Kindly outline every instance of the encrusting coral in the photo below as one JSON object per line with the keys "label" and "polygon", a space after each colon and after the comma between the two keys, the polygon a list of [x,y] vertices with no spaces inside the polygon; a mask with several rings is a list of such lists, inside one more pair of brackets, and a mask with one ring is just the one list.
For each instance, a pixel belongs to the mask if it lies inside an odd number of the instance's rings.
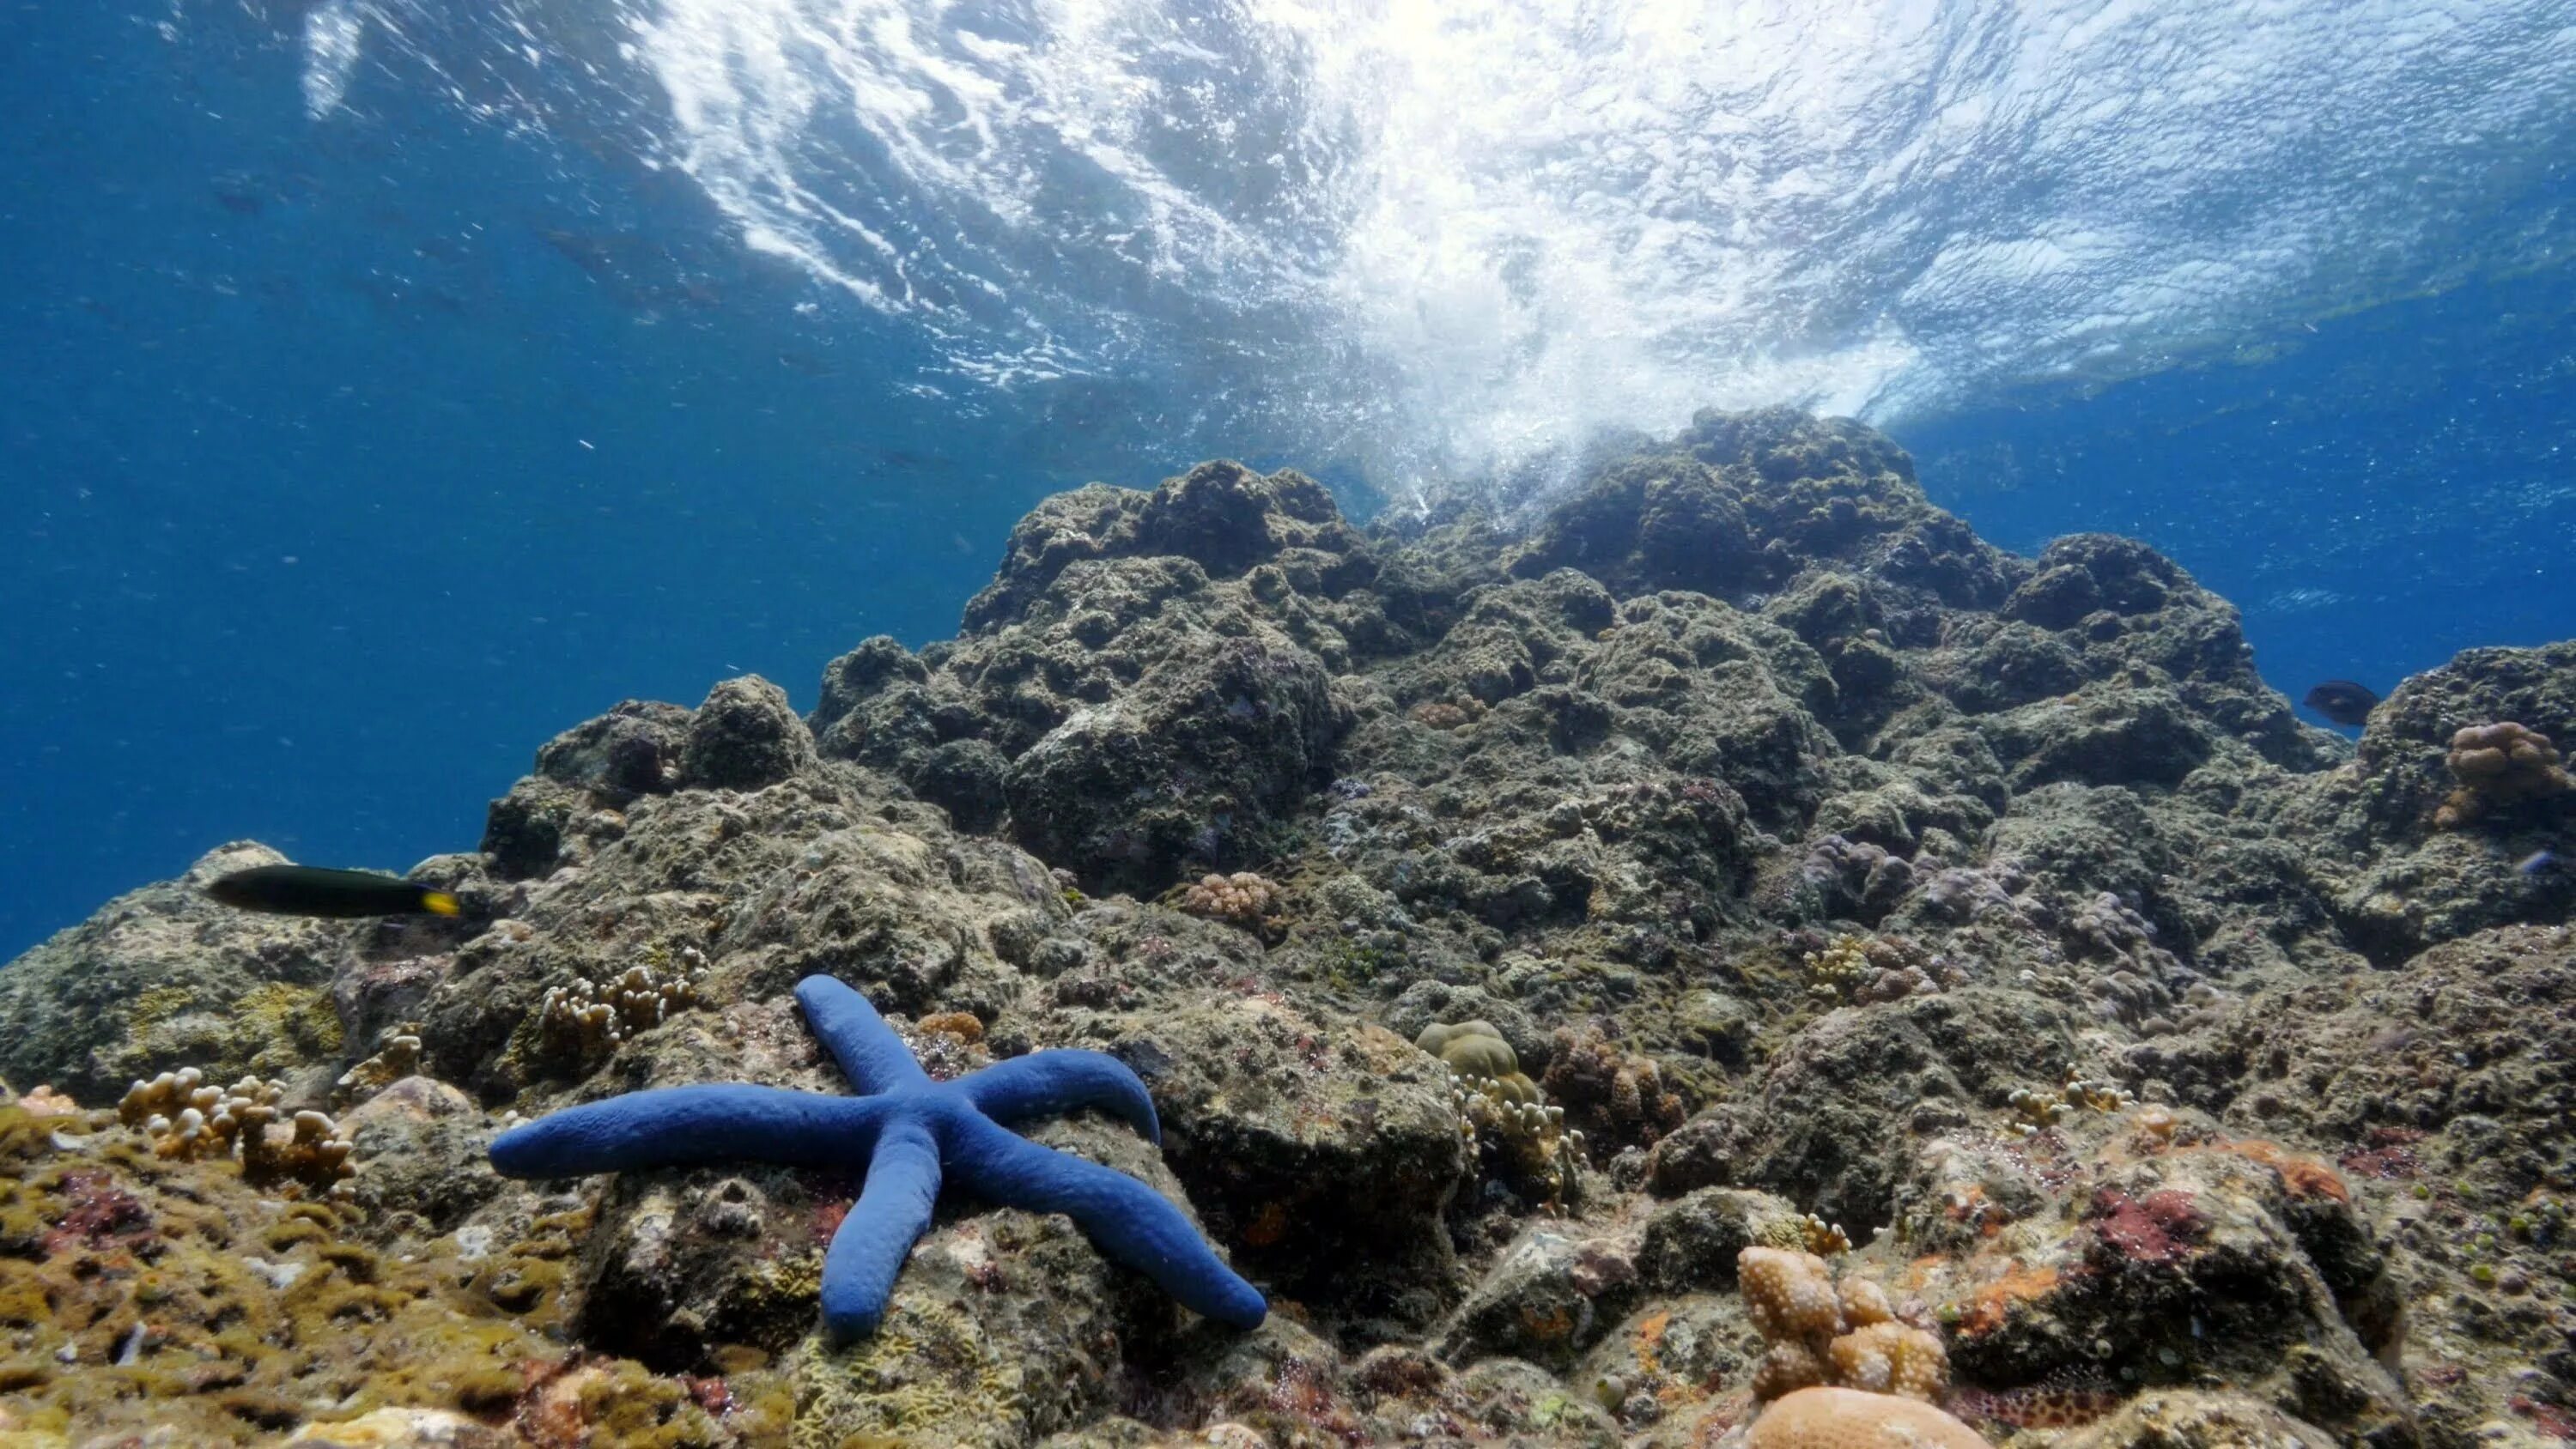
{"label": "encrusting coral", "polygon": [[2503,722],[2462,728],[2451,739],[2446,763],[2459,784],[2435,811],[2434,825],[2445,830],[2461,828],[2513,803],[2561,793],[2571,789],[2571,781],[2550,738],[2519,723]]}

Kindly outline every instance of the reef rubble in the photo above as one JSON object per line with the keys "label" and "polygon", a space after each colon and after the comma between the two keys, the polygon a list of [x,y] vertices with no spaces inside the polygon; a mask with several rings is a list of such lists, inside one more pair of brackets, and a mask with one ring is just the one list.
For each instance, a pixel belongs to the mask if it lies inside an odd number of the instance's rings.
{"label": "reef rubble", "polygon": [[[1526,529],[1461,504],[1362,528],[1309,478],[1211,462],[1145,491],[1090,485],[1032,510],[955,637],[916,651],[877,637],[830,664],[809,717],[767,680],[721,681],[698,707],[630,701],[555,738],[492,809],[483,841],[413,872],[467,902],[462,918],[307,923],[226,911],[201,886],[275,852],[231,844],[0,968],[0,1281],[0,1449],[127,1445],[849,1446],[2002,1444],[2114,1446],[2551,1444],[2576,1436],[2576,800],[2555,743],[2576,740],[2576,643],[2471,651],[2394,689],[2355,743],[2303,723],[2256,674],[2234,610],[2150,548],[2097,534],[2007,555],[1926,500],[1901,449],[1862,425],[1779,410],[1719,415],[1603,464]],[[849,1088],[794,1004],[808,976],[861,992],[934,1084],[1057,1047],[1105,1053],[1145,1085],[1162,1144],[1087,1113],[1019,1123],[1030,1140],[1142,1181],[1270,1302],[1250,1330],[1196,1318],[1060,1215],[942,1202],[867,1334],[839,1343],[818,1322],[825,1250],[863,1185],[857,1168],[749,1158],[554,1180],[501,1177],[487,1154],[506,1127],[638,1091],[732,1081],[838,1096]]]}

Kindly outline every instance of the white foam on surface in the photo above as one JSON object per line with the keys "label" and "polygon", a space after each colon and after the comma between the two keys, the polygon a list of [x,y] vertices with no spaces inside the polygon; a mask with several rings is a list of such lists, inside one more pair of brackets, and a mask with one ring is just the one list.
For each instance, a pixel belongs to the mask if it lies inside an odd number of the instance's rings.
{"label": "white foam on surface", "polygon": [[[1351,459],[1386,481],[1504,466],[1561,451],[1606,425],[1668,430],[1701,405],[1793,401],[1885,420],[2016,380],[2134,374],[2206,347],[2259,343],[2317,316],[2501,267],[2561,228],[2551,159],[2576,146],[2576,23],[2561,0],[1229,0],[625,0],[614,47],[566,42],[584,56],[623,54],[661,129],[635,144],[701,186],[741,242],[921,331],[959,387],[1007,390],[1079,377],[1189,379],[1188,406],[1310,455]],[[308,18],[307,99],[319,113],[339,104],[361,33],[352,0],[329,0]],[[563,38],[575,9],[522,0],[506,30],[512,48]]]}
{"label": "white foam on surface", "polygon": [[307,115],[318,120],[339,109],[363,50],[364,22],[356,0],[326,0],[305,15],[303,30],[305,60],[300,79]]}

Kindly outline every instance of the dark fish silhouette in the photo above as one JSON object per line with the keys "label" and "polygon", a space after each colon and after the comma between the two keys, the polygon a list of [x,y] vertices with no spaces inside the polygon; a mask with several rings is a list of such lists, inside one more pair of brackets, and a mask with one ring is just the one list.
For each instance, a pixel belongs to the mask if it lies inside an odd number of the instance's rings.
{"label": "dark fish silhouette", "polygon": [[2363,726],[2372,709],[2379,703],[2379,697],[2366,687],[2348,680],[2328,680],[2317,685],[2304,697],[2303,704],[2334,723],[2349,726]]}
{"label": "dark fish silhouette", "polygon": [[368,872],[293,865],[271,865],[236,871],[209,883],[205,893],[218,902],[244,910],[304,916],[347,918],[410,914],[460,915],[463,907],[455,895],[394,877]]}

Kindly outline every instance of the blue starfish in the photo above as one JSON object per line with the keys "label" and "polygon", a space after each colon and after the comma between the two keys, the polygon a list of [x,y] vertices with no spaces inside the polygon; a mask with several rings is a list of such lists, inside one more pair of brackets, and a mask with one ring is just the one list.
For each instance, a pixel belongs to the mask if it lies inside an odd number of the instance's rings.
{"label": "blue starfish", "polygon": [[1174,1298],[1200,1314],[1242,1329],[1258,1325],[1267,1313],[1263,1296],[1221,1261],[1179,1209],[1131,1175],[1019,1138],[1004,1125],[1088,1106],[1118,1115],[1160,1146],[1158,1118],[1143,1083],[1116,1058],[1088,1050],[1044,1050],[994,1064],[946,1083],[934,1083],[866,999],[836,979],[817,975],[794,988],[810,1026],[864,1097],[844,1097],[741,1084],[654,1088],[560,1111],[500,1134],[488,1149],[494,1168],[512,1178],[543,1178],[732,1159],[752,1159],[824,1166],[868,1160],[863,1190],[826,1249],[820,1296],[825,1328],[839,1341],[871,1333],[881,1321],[900,1266],[930,1221],[945,1176],[990,1201],[1031,1211],[1066,1213],[1105,1255],[1147,1275]]}

